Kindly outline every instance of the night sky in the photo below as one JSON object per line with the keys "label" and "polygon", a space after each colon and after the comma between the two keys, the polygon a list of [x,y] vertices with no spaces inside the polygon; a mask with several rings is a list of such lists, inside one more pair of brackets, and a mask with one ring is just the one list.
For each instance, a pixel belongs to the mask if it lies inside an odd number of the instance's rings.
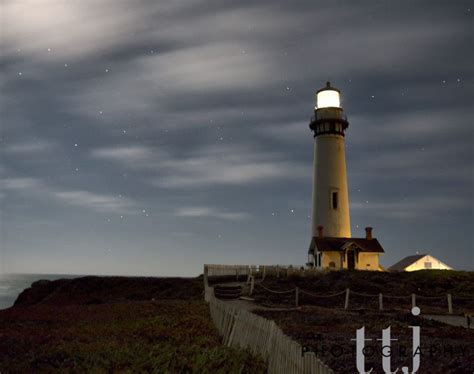
{"label": "night sky", "polygon": [[415,252],[429,253],[457,269],[474,270],[473,241],[473,96],[474,92],[473,1],[305,1],[112,1],[4,0],[1,4],[1,158],[0,169],[1,269],[5,272],[162,275],[198,275],[204,263],[305,264],[310,237],[313,137],[308,125],[315,103],[313,94],[329,80],[342,91],[342,103],[350,124],[345,138],[353,237],[364,237],[364,226],[371,226],[386,252],[380,261],[385,267]]}

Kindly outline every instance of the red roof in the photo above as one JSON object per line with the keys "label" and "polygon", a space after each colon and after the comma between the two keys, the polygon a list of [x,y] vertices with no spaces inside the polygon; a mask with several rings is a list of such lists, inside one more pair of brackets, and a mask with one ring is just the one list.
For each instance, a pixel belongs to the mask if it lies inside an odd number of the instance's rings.
{"label": "red roof", "polygon": [[361,252],[384,253],[384,249],[380,244],[377,239],[355,238],[324,237],[322,238],[317,237],[313,237],[310,245],[309,252],[313,254],[316,248],[319,252],[330,251],[344,251],[348,246],[352,244],[358,247]]}

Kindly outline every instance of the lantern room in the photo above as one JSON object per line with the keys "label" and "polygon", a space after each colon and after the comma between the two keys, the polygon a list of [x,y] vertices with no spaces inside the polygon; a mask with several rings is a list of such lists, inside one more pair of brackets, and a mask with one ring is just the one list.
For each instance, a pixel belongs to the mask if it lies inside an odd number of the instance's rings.
{"label": "lantern room", "polygon": [[340,91],[332,86],[331,88],[330,82],[327,82],[325,87],[316,92],[316,105],[315,109],[328,108],[340,108]]}

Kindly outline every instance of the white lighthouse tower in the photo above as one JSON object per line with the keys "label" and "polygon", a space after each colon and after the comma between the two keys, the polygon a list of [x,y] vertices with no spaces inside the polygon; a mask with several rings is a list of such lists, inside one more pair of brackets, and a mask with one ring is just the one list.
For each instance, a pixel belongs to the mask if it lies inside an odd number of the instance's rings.
{"label": "white lighthouse tower", "polygon": [[324,230],[324,236],[346,238],[351,238],[348,189],[346,169],[345,150],[345,133],[348,123],[340,103],[340,91],[332,86],[327,82],[326,86],[316,92],[316,105],[313,117],[309,126],[314,133],[314,159],[312,207],[312,237],[321,236],[320,231]]}
{"label": "white lighthouse tower", "polygon": [[379,256],[384,253],[384,249],[372,234],[372,227],[366,227],[366,238],[352,238],[351,234],[348,189],[345,154],[345,132],[348,127],[348,123],[340,103],[340,91],[328,83],[316,93],[316,106],[309,127],[314,133],[314,153],[312,223],[311,231],[312,237],[308,253],[308,267],[338,270],[382,270],[379,264]]}

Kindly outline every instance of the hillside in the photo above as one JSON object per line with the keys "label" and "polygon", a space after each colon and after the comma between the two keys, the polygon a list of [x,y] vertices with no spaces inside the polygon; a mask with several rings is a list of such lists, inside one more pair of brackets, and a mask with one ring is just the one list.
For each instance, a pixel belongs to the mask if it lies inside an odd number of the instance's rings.
{"label": "hillside", "polygon": [[85,277],[70,280],[42,281],[36,282],[19,296],[14,306],[0,312],[0,373],[45,373],[56,372],[133,373],[137,372],[180,373],[198,372],[203,373],[227,372],[264,373],[266,369],[264,363],[247,352],[222,346],[220,338],[210,319],[208,305],[202,300],[202,279],[117,277]]}
{"label": "hillside", "polygon": [[190,300],[202,300],[203,285],[202,278],[166,278],[144,277],[126,277],[112,276],[108,277],[88,276],[73,279],[61,279],[52,281],[42,280],[35,282],[21,293],[15,302],[14,306],[23,306],[40,304],[57,305],[67,305],[115,303],[124,301],[165,300],[173,299]]}

